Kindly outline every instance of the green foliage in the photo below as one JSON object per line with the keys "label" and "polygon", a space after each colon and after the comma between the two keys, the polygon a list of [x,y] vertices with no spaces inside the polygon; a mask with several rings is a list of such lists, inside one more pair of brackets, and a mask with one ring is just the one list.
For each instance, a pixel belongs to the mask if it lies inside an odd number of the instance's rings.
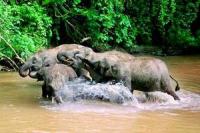
{"label": "green foliage", "polygon": [[44,0],[41,2],[45,5],[50,4],[55,4],[56,3],[61,4],[66,2],[66,0]]}
{"label": "green foliage", "polygon": [[191,26],[197,18],[197,14],[199,10],[199,0],[190,0],[186,1],[176,0],[148,0],[150,1],[142,0],[127,0],[125,1],[119,0],[61,0],[57,1],[53,0],[45,0],[45,7],[48,11],[54,21],[53,32],[54,42],[57,42],[58,44],[70,42],[80,43],[83,38],[87,37],[91,37],[91,40],[86,42],[89,45],[96,49],[101,50],[106,50],[118,47],[124,48],[130,52],[134,50],[135,46],[145,44],[158,45],[165,48],[168,47],[178,47],[182,48],[193,46],[200,46],[198,39],[197,30],[192,33]]}
{"label": "green foliage", "polygon": [[177,0],[177,8],[175,13],[174,14],[173,22],[173,26],[169,28],[167,39],[170,43],[171,45],[175,45],[179,47],[183,47],[185,48],[193,46],[200,46],[200,43],[198,42],[198,38],[195,38],[194,33],[191,32],[191,26],[193,22],[197,19],[197,15],[199,7],[199,1],[197,1],[189,0],[184,2],[180,0]]}
{"label": "green foliage", "polygon": [[151,16],[154,14],[151,14],[150,10],[150,5],[147,1],[143,0],[127,0],[125,4],[125,13],[131,16],[132,20],[135,23],[137,31],[137,42],[143,44],[151,44],[152,38],[152,30],[151,32],[152,27],[151,20]]}
{"label": "green foliage", "polygon": [[167,24],[171,21],[172,21],[174,13],[175,13],[176,9],[176,5],[175,0],[162,0],[160,4],[160,8],[159,15],[158,19],[162,26],[166,25]]}
{"label": "green foliage", "polygon": [[116,48],[121,48],[125,49],[129,52],[133,52],[137,45],[158,45],[163,48],[172,47],[184,48],[191,47],[200,47],[200,28],[199,24],[200,12],[200,0],[147,0],[84,0],[17,0],[19,1],[12,0],[8,0],[5,2],[0,0],[0,59],[3,57],[12,58],[19,57],[26,58],[39,49],[43,47],[48,47],[51,39],[51,44],[74,43],[79,43],[86,38],[92,38],[84,42],[87,45],[89,45],[98,50],[106,50]]}
{"label": "green foliage", "polygon": [[[87,1],[87,2],[79,0],[71,0],[70,2],[63,4],[57,4],[53,6],[57,15],[57,20],[58,18],[60,22],[60,16],[65,23],[65,28],[67,32],[67,36],[74,39],[78,42],[80,42],[82,38],[87,37],[91,37],[91,41],[90,45],[96,49],[101,50],[106,50],[117,47],[121,47],[126,48],[130,52],[135,45],[135,38],[137,34],[137,30],[135,25],[131,18],[127,15],[123,13],[124,11],[124,2],[119,0],[99,0],[95,1],[91,0]],[[86,3],[90,3],[88,7],[84,6]],[[71,31],[72,28],[73,34]]]}
{"label": "green foliage", "polygon": [[100,1],[92,1],[92,2],[90,9],[79,10],[84,12],[81,14],[86,17],[86,19],[85,28],[86,26],[88,31],[88,35],[92,37],[93,47],[100,49],[101,49],[103,44],[103,50],[116,47],[118,45],[125,48],[132,48],[135,44],[136,29],[133,22],[132,21],[128,15],[123,14],[123,2],[114,0],[106,1],[98,0]]}
{"label": "green foliage", "polygon": [[[21,57],[25,59],[26,58],[35,52],[42,47],[46,47],[49,45],[49,41],[51,36],[51,32],[50,27],[52,22],[51,18],[47,16],[46,11],[36,2],[24,4],[18,4],[20,5],[12,4],[10,5],[6,3],[1,1],[0,4],[0,36],[4,39],[0,39],[0,53],[1,53],[11,58],[12,58],[16,57],[16,53],[20,56]],[[15,53],[13,49],[17,52]],[[9,44],[11,47],[7,45]]]}
{"label": "green foliage", "polygon": [[168,41],[169,41],[172,46],[180,47],[185,48],[192,46],[196,46],[198,45],[194,36],[193,37],[189,29],[188,30],[175,27],[172,27],[169,31]]}

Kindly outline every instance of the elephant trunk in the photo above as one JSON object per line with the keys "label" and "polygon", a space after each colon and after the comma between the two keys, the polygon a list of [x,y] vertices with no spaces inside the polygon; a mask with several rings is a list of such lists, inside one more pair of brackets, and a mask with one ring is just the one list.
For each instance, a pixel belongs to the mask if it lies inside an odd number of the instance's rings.
{"label": "elephant trunk", "polygon": [[21,66],[19,70],[19,74],[21,77],[25,77],[29,74],[30,70],[28,69],[30,69],[30,65],[26,64],[25,64]]}
{"label": "elephant trunk", "polygon": [[65,59],[67,58],[64,52],[61,52],[57,54],[57,58],[59,62],[60,61],[62,63],[64,63]]}
{"label": "elephant trunk", "polygon": [[57,57],[58,61],[64,64],[71,66],[76,62],[76,60],[67,56],[68,55],[64,52],[61,52],[57,54]]}

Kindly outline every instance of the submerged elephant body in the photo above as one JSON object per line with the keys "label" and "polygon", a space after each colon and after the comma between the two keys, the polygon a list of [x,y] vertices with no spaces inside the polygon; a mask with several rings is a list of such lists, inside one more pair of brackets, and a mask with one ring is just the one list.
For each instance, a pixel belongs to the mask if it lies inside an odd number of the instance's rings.
{"label": "submerged elephant body", "polygon": [[55,98],[56,102],[59,103],[62,101],[61,95],[59,93],[63,88],[67,82],[75,79],[76,78],[77,78],[76,72],[70,67],[66,65],[62,64],[56,64],[48,67],[44,67],[39,70],[38,73],[38,74],[42,75],[43,80],[44,78],[44,83],[42,87],[42,97],[47,98]]}

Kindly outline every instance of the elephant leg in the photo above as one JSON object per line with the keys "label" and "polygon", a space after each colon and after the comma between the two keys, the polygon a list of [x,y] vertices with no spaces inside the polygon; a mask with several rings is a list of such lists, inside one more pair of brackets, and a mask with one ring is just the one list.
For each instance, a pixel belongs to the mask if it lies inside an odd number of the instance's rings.
{"label": "elephant leg", "polygon": [[180,100],[180,98],[176,95],[175,91],[173,91],[172,87],[169,81],[170,81],[170,79],[168,80],[164,79],[166,80],[162,80],[161,83],[161,91],[166,93],[170,95],[175,99],[173,100]]}
{"label": "elephant leg", "polygon": [[150,98],[150,94],[147,92],[143,92],[145,96],[147,99]]}
{"label": "elephant leg", "polygon": [[48,94],[48,92],[45,84],[43,84],[42,87],[42,98],[47,98]]}
{"label": "elephant leg", "polygon": [[123,77],[122,80],[124,84],[124,86],[128,88],[129,89],[131,93],[133,93],[133,89],[132,84],[130,77]]}
{"label": "elephant leg", "polygon": [[132,85],[131,87],[131,90],[130,90],[132,94],[134,91],[134,89]]}
{"label": "elephant leg", "polygon": [[180,99],[173,90],[169,89],[168,90],[167,88],[166,93],[170,95],[176,100],[180,100]]}
{"label": "elephant leg", "polygon": [[53,91],[51,87],[49,86],[46,87],[48,99],[51,100],[53,95]]}

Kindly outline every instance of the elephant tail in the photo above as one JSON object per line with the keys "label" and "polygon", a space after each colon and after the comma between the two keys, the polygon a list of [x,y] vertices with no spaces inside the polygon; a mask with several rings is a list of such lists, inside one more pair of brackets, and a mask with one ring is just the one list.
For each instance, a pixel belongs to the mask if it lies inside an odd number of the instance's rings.
{"label": "elephant tail", "polygon": [[170,78],[174,80],[176,83],[177,84],[175,90],[176,91],[180,90],[180,87],[178,81],[175,79],[170,75]]}

